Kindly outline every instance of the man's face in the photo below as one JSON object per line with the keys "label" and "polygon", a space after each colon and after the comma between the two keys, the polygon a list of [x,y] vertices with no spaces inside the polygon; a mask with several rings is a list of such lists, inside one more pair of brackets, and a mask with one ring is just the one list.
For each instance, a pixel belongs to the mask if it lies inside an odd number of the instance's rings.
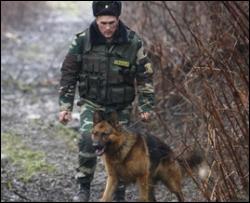
{"label": "man's face", "polygon": [[119,19],[117,17],[113,16],[98,16],[96,19],[97,24],[100,31],[103,36],[107,39],[111,39],[116,30],[118,26]]}

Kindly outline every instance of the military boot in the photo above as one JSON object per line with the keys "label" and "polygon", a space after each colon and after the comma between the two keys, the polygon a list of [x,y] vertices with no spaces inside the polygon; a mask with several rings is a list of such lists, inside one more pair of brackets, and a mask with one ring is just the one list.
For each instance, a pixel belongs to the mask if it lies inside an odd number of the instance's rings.
{"label": "military boot", "polygon": [[89,201],[90,193],[90,183],[83,183],[85,184],[80,184],[79,186],[79,190],[73,198],[73,202],[87,202]]}
{"label": "military boot", "polygon": [[87,133],[83,133],[80,138],[78,143],[79,151],[78,159],[79,163],[79,167],[76,170],[77,173],[76,176],[77,183],[79,184],[79,190],[73,199],[76,202],[87,202],[89,201],[90,193],[90,183],[92,182],[96,165],[97,159],[95,154],[92,145],[91,135]]}
{"label": "military boot", "polygon": [[124,184],[121,182],[119,182],[118,185],[116,192],[114,194],[114,201],[119,202],[125,202],[125,192],[126,188]]}

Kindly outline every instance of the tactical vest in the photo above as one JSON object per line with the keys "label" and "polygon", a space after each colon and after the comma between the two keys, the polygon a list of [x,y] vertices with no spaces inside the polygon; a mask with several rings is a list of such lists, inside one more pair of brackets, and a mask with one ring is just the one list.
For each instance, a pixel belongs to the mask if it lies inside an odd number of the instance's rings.
{"label": "tactical vest", "polygon": [[135,64],[137,52],[141,42],[134,32],[128,30],[128,43],[111,45],[106,44],[95,46],[91,46],[89,30],[87,30],[84,37],[83,44],[82,66],[80,74],[79,83],[79,91],[81,98],[86,99],[98,104],[106,106],[122,106],[124,107],[131,104],[135,97],[134,79],[135,75]]}

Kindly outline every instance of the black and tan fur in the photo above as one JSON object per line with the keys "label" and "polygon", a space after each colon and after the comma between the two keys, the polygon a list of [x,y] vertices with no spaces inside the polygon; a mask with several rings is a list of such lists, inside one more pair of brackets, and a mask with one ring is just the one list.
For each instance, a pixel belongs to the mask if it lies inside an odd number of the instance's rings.
{"label": "black and tan fur", "polygon": [[[102,156],[107,174],[106,188],[100,201],[110,202],[117,187],[118,180],[122,180],[126,183],[131,183],[136,182],[139,189],[139,201],[155,201],[154,194],[154,186],[157,181],[162,181],[167,188],[176,195],[179,201],[185,201],[181,189],[181,183],[183,176],[183,170],[181,162],[176,159],[172,150],[163,142],[156,137],[151,135],[142,135],[130,132],[119,125],[115,113],[112,114],[110,121],[104,120],[99,112],[95,112],[94,117],[94,126],[92,134],[93,145],[96,149],[97,154]],[[194,167],[202,162],[202,158],[195,156],[186,161],[192,163],[193,168]]]}

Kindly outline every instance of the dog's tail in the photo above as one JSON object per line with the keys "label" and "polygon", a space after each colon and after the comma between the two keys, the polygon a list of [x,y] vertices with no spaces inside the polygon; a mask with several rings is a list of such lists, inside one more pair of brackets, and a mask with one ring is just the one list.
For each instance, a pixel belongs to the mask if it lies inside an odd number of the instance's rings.
{"label": "dog's tail", "polygon": [[193,152],[188,156],[188,157],[180,159],[178,159],[179,164],[181,165],[184,172],[184,174],[192,174],[193,169],[194,170],[198,170],[198,174],[200,178],[204,180],[205,179],[208,177],[209,173],[209,167],[205,161],[204,162],[204,158],[203,154],[197,151]]}

